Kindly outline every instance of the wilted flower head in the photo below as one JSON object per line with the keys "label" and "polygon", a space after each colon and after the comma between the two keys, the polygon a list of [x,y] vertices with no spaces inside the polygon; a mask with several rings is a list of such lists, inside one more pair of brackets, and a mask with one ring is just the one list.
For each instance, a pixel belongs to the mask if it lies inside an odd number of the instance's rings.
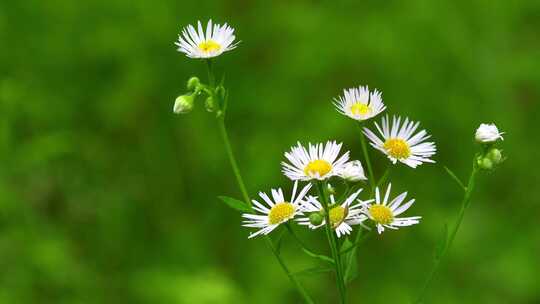
{"label": "wilted flower head", "polygon": [[233,43],[235,39],[234,29],[226,24],[222,25],[217,24],[213,25],[210,19],[206,28],[206,33],[204,32],[200,21],[198,21],[198,28],[197,32],[192,25],[189,25],[182,30],[182,33],[175,44],[178,46],[178,51],[185,53],[189,58],[210,58],[218,56],[225,52],[234,49],[239,42]]}
{"label": "wilted flower head", "polygon": [[480,143],[491,143],[496,141],[499,139],[503,140],[502,134],[504,134],[504,132],[499,132],[499,131],[495,124],[484,124],[482,123],[478,128],[476,131],[475,136],[476,141]]}
{"label": "wilted flower head", "polygon": [[347,163],[339,170],[338,175],[340,177],[350,182],[357,182],[361,180],[367,180],[361,162],[357,160],[354,160]]}

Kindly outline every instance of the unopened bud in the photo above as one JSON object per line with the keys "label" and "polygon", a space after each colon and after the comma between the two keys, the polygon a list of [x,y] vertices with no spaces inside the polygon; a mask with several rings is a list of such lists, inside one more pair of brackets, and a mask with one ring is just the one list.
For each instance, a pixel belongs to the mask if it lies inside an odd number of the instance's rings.
{"label": "unopened bud", "polygon": [[493,164],[492,160],[487,157],[482,157],[477,160],[477,162],[478,166],[482,169],[486,170],[490,170],[493,169]]}
{"label": "unopened bud", "polygon": [[328,184],[327,187],[328,194],[335,194],[335,188],[330,184]]}
{"label": "unopened bud", "polygon": [[193,95],[182,95],[178,97],[177,97],[175,101],[173,109],[174,113],[179,114],[188,113],[193,109],[195,96]]}
{"label": "unopened bud", "polygon": [[200,84],[200,82],[199,78],[195,77],[192,77],[188,80],[187,85],[187,89],[191,91],[195,90]]}
{"label": "unopened bud", "polygon": [[492,164],[500,164],[502,161],[502,154],[500,150],[495,148],[493,148],[489,150],[486,156],[488,158],[494,163]]}
{"label": "unopened bud", "polygon": [[216,107],[214,98],[212,96],[208,96],[205,101],[205,107],[208,112],[212,112],[214,111]]}
{"label": "unopened bud", "polygon": [[309,215],[309,220],[312,225],[317,226],[321,224],[322,224],[323,220],[324,220],[324,216],[321,214],[317,212],[316,212]]}

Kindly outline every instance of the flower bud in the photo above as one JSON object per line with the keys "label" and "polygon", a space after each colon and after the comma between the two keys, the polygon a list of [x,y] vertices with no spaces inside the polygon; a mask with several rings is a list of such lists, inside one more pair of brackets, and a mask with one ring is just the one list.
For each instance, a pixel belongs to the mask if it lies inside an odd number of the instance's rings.
{"label": "flower bud", "polygon": [[482,158],[478,158],[477,162],[478,166],[482,169],[489,170],[493,169],[493,162],[487,157],[480,157]]}
{"label": "flower bud", "polygon": [[191,95],[182,95],[176,98],[173,109],[174,113],[179,114],[184,113],[188,113],[193,109],[195,96],[193,94]]}
{"label": "flower bud", "polygon": [[309,215],[309,220],[312,225],[317,226],[321,224],[322,224],[323,220],[324,220],[324,216],[320,213],[318,212],[314,212]]}
{"label": "flower bud", "polygon": [[187,85],[187,89],[191,91],[193,91],[200,85],[200,81],[199,78],[195,77],[192,77],[188,80]]}
{"label": "flower bud", "polygon": [[205,107],[208,112],[212,112],[214,111],[216,107],[214,98],[212,96],[208,96],[205,101]]}
{"label": "flower bud", "polygon": [[489,150],[486,156],[488,158],[496,165],[501,163],[502,161],[502,154],[500,150],[495,148],[493,148]]}
{"label": "flower bud", "polygon": [[361,180],[367,180],[361,162],[357,160],[353,160],[345,164],[338,174],[338,176],[350,182],[357,182]]}
{"label": "flower bud", "polygon": [[327,190],[328,194],[335,194],[335,189],[331,184],[327,184]]}
{"label": "flower bud", "polygon": [[476,141],[479,143],[492,143],[496,141],[500,138],[502,141],[503,139],[502,134],[504,134],[504,132],[499,132],[498,128],[493,124],[481,124],[476,131],[475,136]]}

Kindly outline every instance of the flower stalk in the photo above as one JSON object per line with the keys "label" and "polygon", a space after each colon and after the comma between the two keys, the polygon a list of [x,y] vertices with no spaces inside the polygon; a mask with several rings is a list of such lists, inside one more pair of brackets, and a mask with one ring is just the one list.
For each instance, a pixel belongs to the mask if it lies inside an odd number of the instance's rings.
{"label": "flower stalk", "polygon": [[322,204],[325,212],[325,229],[328,241],[332,254],[333,258],[335,262],[334,264],[336,276],[336,283],[338,288],[340,299],[340,303],[346,303],[346,288],[343,275],[342,268],[341,258],[338,250],[338,246],[336,238],[332,224],[330,220],[330,208],[325,190],[326,186],[326,183],[322,181],[317,181],[316,184],[320,198]]}
{"label": "flower stalk", "polygon": [[[473,191],[475,187],[477,175],[479,169],[476,162],[477,156],[474,157],[472,169],[467,185],[464,189],[464,194],[457,219],[452,229],[449,234],[445,231],[442,242],[442,247],[438,248],[435,256],[435,260],[431,270],[430,271],[421,290],[419,295],[414,303],[419,304],[423,302],[426,292],[430,284],[438,270],[442,261],[446,255],[454,240],[464,217],[465,212],[470,204]],[[451,177],[455,179],[455,174],[450,174]],[[449,169],[445,169],[450,173]]]}

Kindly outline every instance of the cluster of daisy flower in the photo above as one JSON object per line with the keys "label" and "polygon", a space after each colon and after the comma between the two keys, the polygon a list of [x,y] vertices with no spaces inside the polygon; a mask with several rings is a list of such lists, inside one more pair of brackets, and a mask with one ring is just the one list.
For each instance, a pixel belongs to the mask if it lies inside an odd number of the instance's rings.
{"label": "cluster of daisy flower", "polygon": [[[421,216],[398,217],[414,203],[414,199],[406,200],[407,192],[403,193],[390,200],[391,183],[388,185],[383,198],[381,196],[379,188],[375,187],[375,197],[364,201],[359,198],[362,188],[344,198],[342,202],[336,200],[333,194],[329,194],[329,204],[325,207],[320,196],[307,195],[315,182],[327,182],[331,179],[341,179],[349,184],[367,180],[360,160],[350,160],[348,151],[341,154],[342,144],[334,141],[325,143],[313,144],[309,143],[306,147],[299,143],[284,154],[287,161],[282,162],[284,175],[295,182],[291,200],[284,200],[282,189],[272,189],[272,198],[262,191],[259,195],[263,201],[253,200],[254,209],[258,214],[244,213],[244,226],[260,229],[249,238],[262,234],[267,234],[280,225],[294,219],[300,224],[315,229],[325,226],[327,218],[338,237],[350,234],[354,225],[361,225],[368,229],[367,221],[371,221],[381,234],[386,228],[394,229],[419,223]],[[381,118],[381,123],[374,122],[378,135],[365,126],[362,131],[369,140],[372,146],[386,155],[392,164],[402,163],[410,167],[415,168],[424,162],[434,162],[431,158],[436,152],[435,143],[425,141],[430,137],[425,130],[417,131],[420,123],[396,116],[391,119],[387,116]],[[373,118],[385,110],[381,92],[377,90],[370,92],[367,86],[344,90],[344,94],[335,100],[335,106],[340,113],[360,122]],[[298,196],[295,196],[299,181],[308,182]]]}
{"label": "cluster of daisy flower", "polygon": [[[403,227],[420,223],[421,216],[401,217],[414,203],[416,199],[407,199],[407,191],[391,198],[392,183],[388,183],[385,189],[380,189],[379,184],[385,180],[386,174],[375,180],[365,142],[367,138],[371,146],[385,155],[392,166],[402,164],[411,168],[416,168],[424,163],[434,163],[433,157],[437,150],[434,142],[429,141],[430,136],[425,130],[419,129],[420,123],[405,117],[384,115],[369,128],[366,123],[386,110],[380,90],[371,90],[366,86],[345,89],[342,95],[334,99],[334,104],[338,112],[356,121],[361,127],[361,141],[369,175],[369,181],[359,160],[351,160],[349,151],[342,152],[342,144],[335,141],[304,145],[299,142],[284,154],[286,160],[282,162],[282,173],[294,183],[290,199],[281,188],[271,189],[269,193],[259,192],[260,199],[254,199],[249,206],[249,198],[234,158],[226,132],[224,120],[228,94],[222,83],[215,85],[211,59],[235,48],[239,42],[235,42],[234,29],[227,25],[213,24],[210,19],[204,32],[201,22],[195,27],[190,25],[183,29],[176,43],[178,50],[191,58],[207,60],[209,75],[209,84],[204,84],[196,77],[191,77],[187,84],[189,93],[176,98],[173,110],[176,114],[191,112],[197,97],[206,96],[205,104],[207,111],[214,112],[220,120],[221,131],[232,167],[246,203],[225,196],[228,205],[243,212],[243,226],[257,229],[248,238],[269,234],[282,224],[290,228],[290,221],[313,230],[325,227],[334,259],[339,289],[344,290],[344,278],[340,272],[342,267],[334,233],[339,238],[351,234],[354,226],[359,225],[369,230],[374,229],[381,235],[386,229],[396,230]],[[496,142],[503,139],[502,134],[494,124],[481,124],[474,137],[482,145],[482,152],[476,155],[468,188],[447,168],[448,173],[461,185],[465,192],[462,209],[467,207],[477,169],[490,170],[504,161],[501,150],[495,147]],[[461,215],[449,240],[445,239],[443,252],[450,246],[461,220]],[[335,181],[346,186],[343,192],[338,198],[332,185]],[[369,191],[364,191],[364,182],[370,182]],[[368,199],[360,199],[361,193],[368,193]],[[284,264],[280,262],[285,271],[289,272]],[[343,292],[339,293],[344,304]],[[316,193],[310,193],[316,188]],[[267,241],[272,242],[268,236]]]}

